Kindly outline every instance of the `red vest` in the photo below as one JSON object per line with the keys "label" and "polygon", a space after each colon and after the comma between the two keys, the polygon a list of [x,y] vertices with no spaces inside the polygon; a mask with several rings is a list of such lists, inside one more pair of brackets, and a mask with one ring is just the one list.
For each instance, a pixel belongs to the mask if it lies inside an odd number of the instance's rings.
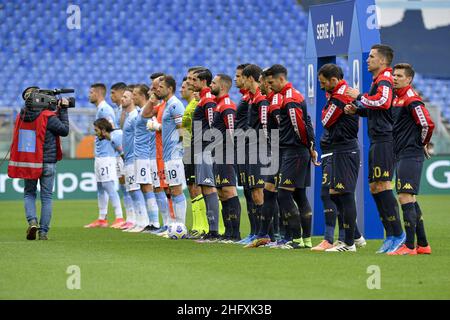
{"label": "red vest", "polygon": [[[19,114],[16,119],[12,144],[11,147],[11,154],[8,166],[8,176],[11,178],[37,179],[41,176],[43,168],[43,158],[45,138],[47,127],[48,118],[56,115],[56,113],[48,110],[44,110],[40,114],[33,122],[26,122],[21,119]],[[59,135],[56,138],[57,156],[57,160],[62,160],[62,152]]]}

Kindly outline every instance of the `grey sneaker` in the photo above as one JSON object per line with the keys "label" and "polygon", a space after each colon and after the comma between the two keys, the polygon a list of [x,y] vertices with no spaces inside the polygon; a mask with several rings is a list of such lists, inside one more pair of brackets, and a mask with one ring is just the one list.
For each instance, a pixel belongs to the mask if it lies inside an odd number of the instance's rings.
{"label": "grey sneaker", "polygon": [[38,230],[38,225],[36,221],[32,221],[29,226],[26,232],[26,239],[29,240],[35,240],[36,238],[36,234]]}
{"label": "grey sneaker", "polygon": [[48,240],[48,236],[47,233],[41,232],[39,234],[39,240]]}

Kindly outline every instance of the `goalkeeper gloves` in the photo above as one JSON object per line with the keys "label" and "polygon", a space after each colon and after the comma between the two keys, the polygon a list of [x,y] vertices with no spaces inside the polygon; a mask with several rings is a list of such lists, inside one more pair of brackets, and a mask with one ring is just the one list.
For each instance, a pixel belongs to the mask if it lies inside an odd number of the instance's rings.
{"label": "goalkeeper gloves", "polygon": [[156,117],[152,117],[154,118],[148,120],[147,123],[147,129],[150,131],[160,131],[162,126],[157,120]]}

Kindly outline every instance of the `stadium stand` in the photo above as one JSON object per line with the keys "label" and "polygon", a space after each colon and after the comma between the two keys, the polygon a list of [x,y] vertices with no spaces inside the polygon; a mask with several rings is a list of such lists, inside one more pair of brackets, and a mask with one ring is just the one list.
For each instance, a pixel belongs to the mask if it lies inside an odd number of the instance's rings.
{"label": "stadium stand", "polygon": [[[232,75],[237,64],[249,61],[266,67],[274,63],[283,63],[290,71],[290,80],[299,88],[303,88],[305,79],[304,56],[308,14],[296,0],[270,0],[254,1],[232,0],[173,0],[169,2],[154,0],[147,1],[133,0],[126,1],[86,0],[79,4],[81,12],[81,29],[69,30],[66,25],[70,13],[66,12],[68,5],[66,1],[47,1],[19,2],[8,0],[0,3],[0,57],[0,84],[2,91],[0,98],[0,107],[19,107],[22,103],[20,95],[24,87],[32,84],[47,88],[66,87],[76,88],[77,108],[91,108],[88,99],[89,85],[95,82],[103,82],[110,86],[113,82],[123,81],[128,83],[147,82],[150,72],[163,70],[174,75],[179,82],[188,66],[201,65],[211,66],[213,73],[224,72]],[[443,116],[450,122],[450,79],[425,78],[417,75],[416,86],[428,100],[443,107]],[[82,131],[91,123],[82,117],[76,122]],[[348,75],[348,67],[345,58],[339,58],[338,62]],[[238,93],[234,88],[230,95],[237,100]],[[249,16],[244,12],[253,12]]]}

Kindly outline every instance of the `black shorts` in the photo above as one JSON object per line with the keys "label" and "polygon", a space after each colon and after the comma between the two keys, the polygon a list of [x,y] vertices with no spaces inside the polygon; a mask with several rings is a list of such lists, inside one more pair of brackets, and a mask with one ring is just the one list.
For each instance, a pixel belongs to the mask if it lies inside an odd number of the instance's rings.
{"label": "black shorts", "polygon": [[[265,181],[268,183],[275,185],[275,189],[279,183],[279,172],[281,161],[280,156],[278,151],[276,154],[271,156],[270,164],[266,166],[265,165],[265,170],[267,170],[265,177]],[[278,159],[272,160],[275,155]]]}
{"label": "black shorts", "polygon": [[331,161],[332,162],[331,169],[330,184],[330,188],[343,193],[351,192],[355,192],[358,176],[360,165],[360,153],[359,150],[340,153],[333,153]]}
{"label": "black shorts", "polygon": [[265,178],[266,177],[261,174],[261,169],[263,169],[263,167],[260,163],[257,163],[253,164],[248,164],[247,167],[247,184],[248,188],[252,189],[257,188],[264,188],[265,184]]}
{"label": "black shorts", "polygon": [[[235,151],[234,157],[235,155],[235,170],[237,177],[237,181],[238,185],[243,187],[246,188],[248,187],[247,178],[248,174],[247,173],[248,153],[247,155],[248,146],[246,143],[245,146],[239,146],[239,151],[236,143],[234,153]],[[238,155],[239,152],[239,157]]]}
{"label": "black shorts", "polygon": [[235,166],[236,174],[237,172],[238,185],[243,187],[247,187],[247,168],[245,164],[236,164]]}
{"label": "black shorts", "polygon": [[184,164],[184,166],[186,182],[187,185],[191,185],[196,183],[195,178],[195,165],[192,163],[188,164]]}
{"label": "black shorts", "polygon": [[270,175],[265,176],[265,182],[268,183],[275,185],[275,188],[277,188],[279,184],[279,174],[277,173],[278,174]]}
{"label": "black shorts", "polygon": [[332,155],[333,154],[329,153],[324,157],[322,154],[321,163],[322,174],[321,191],[321,195],[323,196],[329,194],[330,182],[332,163]]}
{"label": "black shorts", "polygon": [[370,145],[369,154],[369,183],[381,181],[391,181],[393,177],[394,160],[393,151],[393,144],[392,140],[387,142],[375,142]]}
{"label": "black shorts", "polygon": [[234,165],[230,164],[214,164],[215,185],[218,188],[229,186],[236,186],[236,177]]}
{"label": "black shorts", "polygon": [[419,157],[409,158],[399,159],[396,164],[396,189],[397,193],[406,193],[416,195],[419,193],[421,176],[423,165],[423,158]]}
{"label": "black shorts", "polygon": [[279,187],[292,188],[307,188],[310,184],[311,158],[309,152],[306,148],[302,148],[298,149],[281,149],[281,163],[279,177],[280,178]]}

